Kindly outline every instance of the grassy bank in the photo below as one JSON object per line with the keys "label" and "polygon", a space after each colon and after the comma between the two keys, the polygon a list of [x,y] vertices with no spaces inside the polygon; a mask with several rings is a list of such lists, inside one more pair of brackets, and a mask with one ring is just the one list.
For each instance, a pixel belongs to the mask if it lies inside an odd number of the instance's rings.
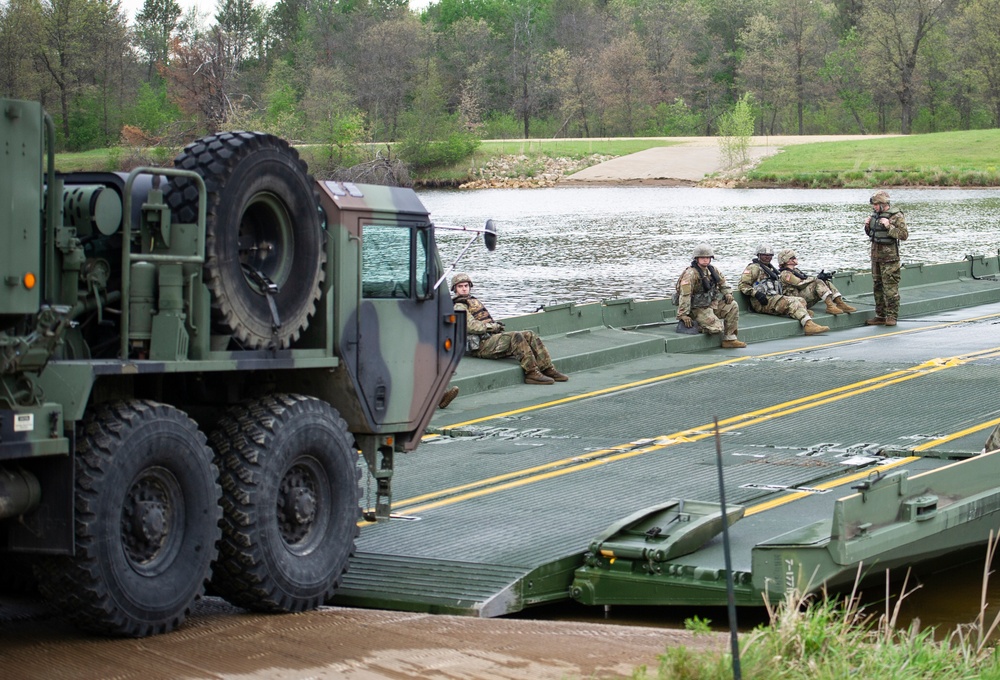
{"label": "grassy bank", "polygon": [[[747,173],[729,173],[730,185],[745,187],[803,187],[807,188],[893,186],[1000,186],[1000,130],[975,130],[856,141],[804,143],[786,146],[781,153],[766,159]],[[566,172],[572,172],[607,158],[626,155],[654,147],[676,145],[674,140],[645,138],[639,139],[490,140],[483,142],[472,157],[450,167],[424,172],[413,177],[416,186],[453,186],[483,178],[511,179],[519,177],[531,179],[550,169],[556,160]],[[57,154],[57,167],[62,171],[101,171],[115,169],[131,159],[168,163],[179,149],[160,148],[136,153],[130,150],[106,149],[77,153]],[[310,161],[310,147],[300,147],[303,158]]]}
{"label": "grassy bank", "polygon": [[[903,628],[896,628],[899,606],[881,613],[870,613],[858,607],[854,599],[838,602],[830,599],[807,603],[790,598],[771,612],[771,624],[741,636],[739,646],[742,677],[748,680],[842,680],[846,678],[890,678],[894,680],[929,680],[1000,679],[1000,656],[990,641],[991,622],[980,618],[939,640],[932,628],[922,629],[918,620]],[[733,677],[732,654],[677,646],[668,648],[659,657],[660,664],[657,669],[637,668],[632,675],[634,680],[727,680]],[[688,621],[686,627],[695,634],[719,635],[709,631],[708,622],[697,618]]]}
{"label": "grassy bank", "polygon": [[743,178],[741,184],[747,186],[775,186],[819,188],[834,187],[907,186],[960,186],[971,187],[1000,186],[1000,130],[975,130],[866,140],[793,145],[787,147],[780,153],[764,160]]}
{"label": "grassy bank", "polygon": [[572,162],[561,164],[574,172],[612,157],[623,156],[655,147],[677,145],[676,141],[661,139],[587,139],[528,140],[485,140],[470,158],[449,167],[429,170],[414,176],[415,183],[419,186],[455,186],[489,176],[496,179],[532,179],[552,167],[552,161],[559,159]]}

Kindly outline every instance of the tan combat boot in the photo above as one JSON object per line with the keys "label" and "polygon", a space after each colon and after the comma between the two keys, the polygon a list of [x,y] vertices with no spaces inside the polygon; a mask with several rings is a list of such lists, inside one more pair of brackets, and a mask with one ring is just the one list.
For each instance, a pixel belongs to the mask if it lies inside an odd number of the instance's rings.
{"label": "tan combat boot", "polygon": [[546,376],[553,379],[556,382],[565,382],[569,380],[568,376],[560,372],[553,366],[543,370],[542,373]]}
{"label": "tan combat boot", "polygon": [[897,321],[895,317],[888,316],[885,318],[884,325],[887,326],[895,326],[897,325]]}
{"label": "tan combat boot", "polygon": [[535,369],[525,374],[524,381],[527,384],[542,385],[552,385],[555,381],[554,379],[543,374],[539,370]]}
{"label": "tan combat boot", "polygon": [[803,327],[805,335],[814,335],[824,333],[830,331],[829,327],[817,324],[810,319],[806,323]]}
{"label": "tan combat boot", "polygon": [[865,321],[865,325],[871,326],[880,325],[885,325],[886,321],[885,317],[876,316],[872,318]]}
{"label": "tan combat boot", "polygon": [[832,315],[838,315],[842,314],[846,310],[844,310],[832,301],[830,297],[825,298],[825,311]]}
{"label": "tan combat boot", "polygon": [[444,409],[459,395],[459,388],[456,386],[451,386],[443,395],[438,406],[439,409]]}
{"label": "tan combat boot", "polygon": [[725,349],[732,349],[745,348],[747,344],[737,339],[731,340],[722,340],[721,347]]}
{"label": "tan combat boot", "polygon": [[848,304],[842,296],[840,296],[834,301],[839,308],[845,312],[850,313],[857,311],[856,308]]}

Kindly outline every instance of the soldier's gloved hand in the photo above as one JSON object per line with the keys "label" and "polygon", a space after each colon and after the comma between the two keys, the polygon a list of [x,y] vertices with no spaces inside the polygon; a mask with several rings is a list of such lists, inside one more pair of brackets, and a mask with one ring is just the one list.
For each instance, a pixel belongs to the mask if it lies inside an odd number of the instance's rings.
{"label": "soldier's gloved hand", "polygon": [[816,276],[817,279],[821,281],[828,281],[832,278],[832,274],[824,272],[826,270],[821,270]]}
{"label": "soldier's gloved hand", "polygon": [[768,299],[765,293],[761,291],[754,292],[754,297],[762,306],[766,306]]}
{"label": "soldier's gloved hand", "polygon": [[733,295],[730,293],[726,293],[724,296],[724,302],[728,304],[728,303],[732,303],[734,299]]}
{"label": "soldier's gloved hand", "polygon": [[497,333],[503,331],[503,326],[499,323],[494,322],[487,324],[486,328],[487,332],[493,333]]}
{"label": "soldier's gloved hand", "polygon": [[890,222],[888,218],[879,218],[879,221],[882,225],[886,227],[890,226]]}
{"label": "soldier's gloved hand", "polygon": [[678,316],[678,320],[683,323],[686,328],[691,328],[693,325],[693,321],[691,317],[686,315],[684,316]]}

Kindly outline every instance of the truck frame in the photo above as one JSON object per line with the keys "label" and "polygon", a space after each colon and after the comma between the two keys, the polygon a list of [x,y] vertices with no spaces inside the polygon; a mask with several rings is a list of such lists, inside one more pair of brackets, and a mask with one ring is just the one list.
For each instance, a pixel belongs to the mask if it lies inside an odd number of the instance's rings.
{"label": "truck frame", "polygon": [[411,189],[313,180],[293,147],[264,133],[225,131],[185,146],[171,168],[140,168],[128,173],[56,173],[54,125],[39,103],[0,99],[0,139],[6,151],[0,170],[0,386],[0,565],[28,562],[43,593],[80,627],[103,634],[139,637],[176,629],[206,588],[241,607],[268,612],[301,611],[319,606],[332,596],[352,555],[362,513],[359,480],[366,467],[375,495],[365,503],[365,519],[384,520],[389,516],[394,453],[414,450],[463,353],[465,326],[438,282],[442,269],[428,212]]}

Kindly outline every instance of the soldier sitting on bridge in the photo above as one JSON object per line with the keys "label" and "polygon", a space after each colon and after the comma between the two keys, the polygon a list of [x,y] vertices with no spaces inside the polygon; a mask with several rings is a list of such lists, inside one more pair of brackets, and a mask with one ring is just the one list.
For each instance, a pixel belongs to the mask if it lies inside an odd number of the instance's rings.
{"label": "soldier sitting on bridge", "polygon": [[811,276],[798,269],[798,259],[795,250],[787,249],[779,252],[780,281],[786,293],[800,297],[805,300],[807,307],[811,307],[820,301],[825,302],[825,311],[830,314],[835,315],[857,311],[855,307],[848,304],[832,282],[833,274],[822,271],[815,275]]}
{"label": "soldier sitting on bridge", "polygon": [[513,356],[518,359],[525,375],[524,382],[528,384],[545,385],[567,381],[568,377],[556,369],[540,337],[532,331],[505,331],[502,323],[495,321],[481,301],[471,295],[472,281],[468,274],[460,273],[451,278],[451,289],[454,294],[453,300],[456,311],[465,311],[467,327],[466,354],[478,358],[497,359]]}
{"label": "soldier sitting on bridge", "polygon": [[780,316],[788,316],[799,321],[806,335],[813,335],[829,331],[829,327],[816,324],[809,314],[805,301],[799,297],[784,294],[779,272],[771,263],[774,252],[768,244],[760,244],[756,250],[756,256],[743,272],[738,287],[748,300],[752,310],[756,312]]}

